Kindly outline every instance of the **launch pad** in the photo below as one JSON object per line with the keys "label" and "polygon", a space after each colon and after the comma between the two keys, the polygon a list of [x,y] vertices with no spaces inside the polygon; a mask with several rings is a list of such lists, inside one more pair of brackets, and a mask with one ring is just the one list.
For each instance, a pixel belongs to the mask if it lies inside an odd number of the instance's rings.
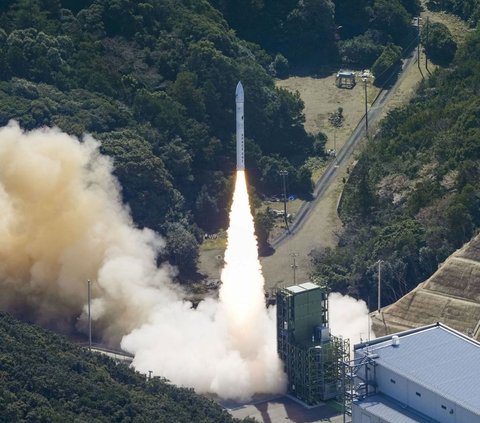
{"label": "launch pad", "polygon": [[306,407],[293,399],[291,396],[278,396],[257,398],[250,402],[241,404],[233,403],[221,403],[232,416],[239,419],[243,419],[248,417],[255,418],[258,422],[267,423],[307,423],[323,423],[327,422],[334,423],[343,423],[343,414],[339,413],[336,409],[327,404],[323,404],[312,407]]}

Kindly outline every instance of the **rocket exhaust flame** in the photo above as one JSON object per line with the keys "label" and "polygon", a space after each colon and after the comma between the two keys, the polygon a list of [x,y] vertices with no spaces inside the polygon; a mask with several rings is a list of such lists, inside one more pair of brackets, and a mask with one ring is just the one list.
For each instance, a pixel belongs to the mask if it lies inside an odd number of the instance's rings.
{"label": "rocket exhaust flame", "polygon": [[209,299],[201,302],[196,310],[183,305],[181,313],[175,311],[170,315],[160,308],[152,314],[152,321],[135,330],[123,339],[121,347],[135,354],[133,365],[142,372],[153,371],[170,379],[177,384],[194,387],[199,392],[213,392],[224,398],[248,399],[255,393],[281,393],[285,387],[285,377],[276,349],[275,311],[265,307],[264,282],[258,257],[253,219],[251,215],[244,171],[237,171],[235,188],[231,210],[225,264],[221,277],[223,283],[219,295],[219,303]]}
{"label": "rocket exhaust flame", "polygon": [[225,265],[221,277],[223,283],[220,292],[220,305],[225,315],[228,330],[235,335],[232,341],[242,355],[247,356],[258,354],[259,346],[275,348],[275,339],[264,338],[268,325],[275,324],[269,317],[265,306],[264,281],[259,260],[257,254],[257,244],[254,232],[254,223],[251,215],[244,171],[237,171],[235,188],[232,206],[230,214],[230,225],[228,231],[228,243],[225,255]]}

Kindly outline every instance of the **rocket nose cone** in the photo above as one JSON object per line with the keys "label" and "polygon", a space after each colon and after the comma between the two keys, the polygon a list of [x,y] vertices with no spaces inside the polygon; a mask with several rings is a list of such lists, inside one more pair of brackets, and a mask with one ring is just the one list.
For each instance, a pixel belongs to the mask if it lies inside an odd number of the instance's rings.
{"label": "rocket nose cone", "polygon": [[236,87],[236,102],[244,102],[244,92],[243,87],[240,81],[239,81]]}

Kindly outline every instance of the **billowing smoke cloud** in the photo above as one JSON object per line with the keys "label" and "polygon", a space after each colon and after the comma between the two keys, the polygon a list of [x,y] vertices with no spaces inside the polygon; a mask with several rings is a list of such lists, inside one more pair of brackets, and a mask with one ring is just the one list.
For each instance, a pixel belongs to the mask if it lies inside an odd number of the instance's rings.
{"label": "billowing smoke cloud", "polygon": [[[165,242],[152,231],[136,229],[126,208],[122,205],[118,183],[112,175],[111,160],[99,154],[97,141],[87,136],[82,142],[55,129],[42,129],[25,133],[13,122],[0,130],[0,262],[0,308],[27,316],[45,325],[69,328],[73,322],[81,329],[85,329],[86,281],[92,279],[92,312],[96,336],[100,333],[107,342],[118,344],[135,354],[134,365],[138,370],[166,377],[176,384],[193,387],[199,392],[213,392],[224,398],[247,398],[258,392],[282,392],[286,383],[276,351],[274,310],[265,310],[263,280],[258,257],[252,217],[250,213],[244,173],[238,171],[228,233],[228,242],[219,300],[206,299],[194,310],[178,286],[171,282],[175,270],[167,264],[157,267],[156,259]],[[357,340],[368,337],[366,304],[331,293],[329,307],[332,333]]]}
{"label": "billowing smoke cloud", "polygon": [[134,229],[128,212],[121,204],[117,181],[112,175],[112,162],[98,153],[98,143],[88,136],[83,143],[55,129],[43,129],[25,133],[12,121],[7,127],[0,129],[0,206],[2,213],[0,224],[0,305],[2,309],[28,315],[41,323],[51,326],[68,326],[85,308],[87,279],[93,279],[93,315],[105,338],[112,342],[119,341],[120,337],[145,321],[150,307],[177,297],[169,281],[173,270],[168,266],[157,268],[155,259],[164,242],[152,231]]}
{"label": "billowing smoke cloud", "polygon": [[[222,276],[223,284],[219,301],[208,299],[200,303],[196,310],[184,298],[183,292],[170,281],[174,271],[169,265],[157,266],[156,258],[164,244],[163,240],[150,230],[139,230],[134,227],[128,212],[121,202],[118,185],[112,174],[112,162],[98,153],[98,143],[88,136],[81,142],[55,129],[43,129],[25,133],[13,122],[0,130],[0,205],[2,212],[0,223],[0,308],[25,315],[47,325],[69,326],[76,318],[78,327],[85,327],[86,281],[91,278],[93,295],[92,309],[95,331],[112,343],[122,342],[122,346],[135,354],[134,364],[141,372],[151,370],[177,384],[194,387],[198,392],[214,392],[225,398],[246,398],[257,392],[278,392],[284,388],[283,374],[275,350],[275,321],[264,309],[263,282],[256,254],[256,246],[243,173],[237,180],[237,187],[231,219],[239,225],[229,229],[229,249],[226,253],[227,266]],[[239,246],[240,250],[231,251],[233,245]]]}
{"label": "billowing smoke cloud", "polygon": [[213,392],[228,398],[246,399],[256,392],[281,392],[285,386],[285,379],[276,350],[275,315],[265,309],[264,282],[257,254],[257,246],[249,203],[244,171],[238,171],[230,217],[227,248],[225,254],[225,266],[221,276],[223,284],[220,290],[219,301],[207,300],[200,303],[197,309],[193,310],[178,302],[156,308],[150,321],[123,339],[121,347],[135,354],[134,367],[144,372],[150,370],[185,386],[194,386],[198,392]]}
{"label": "billowing smoke cloud", "polygon": [[374,340],[375,336],[371,328],[371,322],[368,316],[368,309],[366,303],[361,300],[357,300],[349,296],[344,296],[338,293],[331,293],[329,296],[329,323],[332,334],[350,339],[350,345],[352,346],[362,340],[365,341],[369,338]]}

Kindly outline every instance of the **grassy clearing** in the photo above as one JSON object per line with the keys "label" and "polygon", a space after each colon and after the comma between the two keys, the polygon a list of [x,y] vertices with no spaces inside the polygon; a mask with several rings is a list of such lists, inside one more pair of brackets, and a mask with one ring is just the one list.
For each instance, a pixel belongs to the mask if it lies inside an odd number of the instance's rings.
{"label": "grassy clearing", "polygon": [[316,157],[312,157],[307,160],[306,165],[310,170],[312,173],[312,183],[316,183],[325,170],[328,164],[333,158],[326,159],[324,158]]}
{"label": "grassy clearing", "polygon": [[201,250],[205,251],[222,249],[223,251],[226,247],[227,237],[226,231],[221,230],[217,233],[208,235],[203,242],[200,247]]}
{"label": "grassy clearing", "polygon": [[[287,201],[287,213],[292,215],[296,214],[303,203],[303,201],[298,199],[291,201]],[[284,209],[284,205],[283,201],[278,201],[280,202],[265,202],[260,209],[260,211],[265,211],[268,207],[272,210],[279,211],[283,211]],[[283,221],[283,217],[278,219]]]}

